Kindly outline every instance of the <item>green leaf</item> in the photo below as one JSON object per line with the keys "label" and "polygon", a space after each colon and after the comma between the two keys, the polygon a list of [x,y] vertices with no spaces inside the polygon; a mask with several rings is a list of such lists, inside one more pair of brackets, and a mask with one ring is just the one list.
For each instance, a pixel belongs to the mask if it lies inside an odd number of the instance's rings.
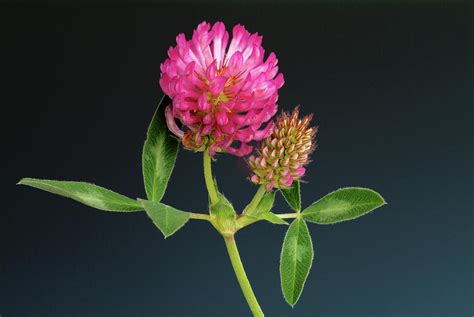
{"label": "green leaf", "polygon": [[302,214],[305,220],[321,224],[331,224],[349,220],[362,216],[379,207],[386,203],[382,196],[376,192],[370,189],[350,187],[337,190],[325,196],[305,209]]}
{"label": "green leaf", "polygon": [[160,201],[164,195],[167,185],[175,164],[179,142],[169,131],[166,125],[164,114],[165,109],[172,101],[165,95],[160,102],[151,122],[148,129],[147,136],[143,149],[142,158],[142,165],[145,189],[148,199],[152,201]]}
{"label": "green leaf", "polygon": [[255,216],[251,216],[249,217],[255,218],[259,220],[265,220],[271,223],[275,224],[284,225],[288,225],[288,223],[273,213],[269,211],[261,213],[260,213]]}
{"label": "green leaf", "polygon": [[280,260],[280,268],[281,286],[284,297],[287,303],[293,307],[297,302],[302,292],[303,288],[311,267],[314,255],[312,241],[306,224],[304,220],[300,218],[296,218],[289,227],[284,240]]}
{"label": "green leaf", "polygon": [[270,211],[273,206],[275,198],[275,193],[273,192],[266,192],[265,194],[260,201],[256,208],[255,213],[257,215],[261,213],[266,213]]}
{"label": "green leaf", "polygon": [[144,200],[139,200],[145,210],[147,214],[162,233],[165,238],[169,237],[186,224],[190,217],[190,213],[179,210],[167,205],[157,202],[150,201]]}
{"label": "green leaf", "polygon": [[296,181],[290,189],[282,189],[280,190],[285,199],[290,207],[295,211],[301,211],[301,203],[300,186],[300,182]]}
{"label": "green leaf", "polygon": [[75,200],[89,206],[100,210],[109,211],[127,212],[136,211],[142,211],[143,207],[134,200],[127,197],[104,188],[90,183],[81,182],[48,180],[29,178],[24,178],[17,184],[26,185]]}

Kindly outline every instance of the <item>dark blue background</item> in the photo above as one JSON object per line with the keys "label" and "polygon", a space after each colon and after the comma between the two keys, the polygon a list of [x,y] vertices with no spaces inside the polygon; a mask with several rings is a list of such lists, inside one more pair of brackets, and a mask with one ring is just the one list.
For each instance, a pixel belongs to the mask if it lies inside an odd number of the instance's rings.
{"label": "dark blue background", "polygon": [[[472,53],[469,49],[472,25],[468,4],[342,4],[297,5],[240,3],[232,6],[210,5],[41,5],[2,5],[0,11],[2,93],[2,205],[0,229],[0,313],[2,317],[249,316],[249,312],[231,269],[222,239],[207,223],[193,221],[166,241],[143,213],[115,214],[97,211],[72,201],[32,189],[13,185],[22,177],[91,181],[132,197],[143,197],[140,156],[146,128],[162,92],[157,85],[159,66],[178,32],[189,34],[201,20],[223,20],[229,27],[238,22],[264,35],[264,48],[276,52],[287,83],[281,90],[280,106],[287,110],[300,103],[303,113],[315,113],[315,123],[319,125],[318,144],[302,190],[304,206],[333,190],[345,186],[366,186],[381,192],[390,204],[364,218],[332,226],[309,226],[315,243],[315,261],[303,294],[294,310],[285,304],[280,291],[278,261],[285,228],[264,223],[252,226],[237,235],[243,261],[261,304],[268,316],[430,316],[472,316],[472,289]],[[183,210],[204,212],[207,205],[200,156],[182,149],[164,201]],[[220,154],[214,168],[224,193],[241,209],[257,189],[245,179],[248,173],[242,159]],[[289,211],[280,198],[276,211]]]}

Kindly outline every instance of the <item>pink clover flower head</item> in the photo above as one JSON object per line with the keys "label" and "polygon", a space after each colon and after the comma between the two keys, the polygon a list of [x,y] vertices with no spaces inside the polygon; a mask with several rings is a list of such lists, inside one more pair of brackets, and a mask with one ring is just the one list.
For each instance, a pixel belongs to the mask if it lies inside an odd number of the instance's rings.
{"label": "pink clover flower head", "polygon": [[313,151],[315,147],[315,136],[317,131],[317,127],[308,127],[313,115],[306,116],[301,119],[299,117],[299,110],[297,106],[291,115],[284,112],[276,119],[276,125],[272,132],[272,134],[263,140],[257,150],[255,155],[251,155],[247,161],[250,168],[253,174],[250,179],[254,184],[264,185],[269,192],[274,188],[280,188],[287,189],[291,187],[294,181],[301,179],[307,170],[303,167],[309,163],[309,156]]}
{"label": "pink clover flower head", "polygon": [[[253,150],[248,142],[261,140],[271,134],[274,124],[270,120],[277,111],[278,90],[284,83],[283,75],[278,72],[276,55],[272,52],[264,61],[264,50],[262,46],[262,36],[251,34],[241,25],[234,26],[231,40],[223,22],[216,22],[213,26],[204,21],[194,30],[191,40],[186,40],[184,33],[176,37],[177,45],[168,49],[168,57],[161,65],[160,87],[173,100],[166,110],[168,128],[177,136],[181,138],[184,146],[195,151],[203,151],[208,148],[211,156],[218,152],[225,152],[240,156],[248,155]],[[176,119],[182,123],[183,131],[176,123]]]}

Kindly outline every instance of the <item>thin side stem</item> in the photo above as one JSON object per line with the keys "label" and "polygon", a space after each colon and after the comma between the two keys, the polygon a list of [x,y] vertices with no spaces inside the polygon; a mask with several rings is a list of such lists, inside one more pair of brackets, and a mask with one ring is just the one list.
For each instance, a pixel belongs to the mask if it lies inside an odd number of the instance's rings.
{"label": "thin side stem", "polygon": [[218,200],[218,196],[213,179],[212,173],[211,162],[211,158],[209,155],[208,150],[204,151],[203,159],[204,175],[206,186],[208,191],[211,204],[215,204]]}
{"label": "thin side stem", "polygon": [[254,317],[264,317],[264,314],[256,298],[249,281],[244,269],[238,250],[234,237],[233,235],[229,237],[224,237],[225,242],[232,265],[241,288],[245,298]]}
{"label": "thin side stem", "polygon": [[251,201],[245,210],[245,214],[249,215],[253,215],[254,212],[256,208],[260,202],[266,192],[265,186],[263,185],[261,185],[258,189],[256,193]]}
{"label": "thin side stem", "polygon": [[194,219],[201,220],[210,221],[210,219],[209,215],[205,214],[197,213],[191,213],[190,215],[190,219]]}

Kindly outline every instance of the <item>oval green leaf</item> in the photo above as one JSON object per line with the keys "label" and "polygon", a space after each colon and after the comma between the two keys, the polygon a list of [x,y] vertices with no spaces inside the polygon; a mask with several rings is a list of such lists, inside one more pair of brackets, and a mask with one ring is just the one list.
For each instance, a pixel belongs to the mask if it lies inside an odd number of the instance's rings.
{"label": "oval green leaf", "polygon": [[284,297],[287,303],[293,307],[297,302],[302,292],[306,280],[312,265],[314,255],[312,241],[306,224],[304,220],[300,218],[296,218],[292,223],[288,229],[283,244],[280,260],[280,270],[281,286]]}
{"label": "oval green leaf", "polygon": [[90,183],[81,182],[48,180],[29,178],[24,178],[17,184],[30,186],[39,189],[75,200],[89,206],[100,210],[121,212],[142,211],[143,207],[136,201],[127,197],[104,188]]}
{"label": "oval green leaf", "polygon": [[386,203],[382,196],[371,189],[351,187],[337,190],[325,196],[305,209],[302,214],[305,220],[320,224],[331,224],[354,219],[370,212]]}
{"label": "oval green leaf", "polygon": [[179,210],[167,205],[157,202],[150,201],[144,200],[138,200],[144,208],[147,214],[156,226],[161,231],[165,238],[169,237],[177,231],[186,224],[190,217],[190,213]]}
{"label": "oval green leaf", "polygon": [[148,129],[147,136],[143,149],[142,158],[142,167],[146,194],[149,200],[154,201],[160,201],[165,193],[168,182],[174,167],[177,155],[179,141],[170,133],[167,127],[164,114],[166,106],[170,104],[171,100],[165,95],[160,102],[155,112]]}
{"label": "oval green leaf", "polygon": [[300,186],[300,182],[296,181],[291,188],[287,189],[282,189],[280,190],[286,201],[291,208],[295,211],[301,211],[301,201]]}

